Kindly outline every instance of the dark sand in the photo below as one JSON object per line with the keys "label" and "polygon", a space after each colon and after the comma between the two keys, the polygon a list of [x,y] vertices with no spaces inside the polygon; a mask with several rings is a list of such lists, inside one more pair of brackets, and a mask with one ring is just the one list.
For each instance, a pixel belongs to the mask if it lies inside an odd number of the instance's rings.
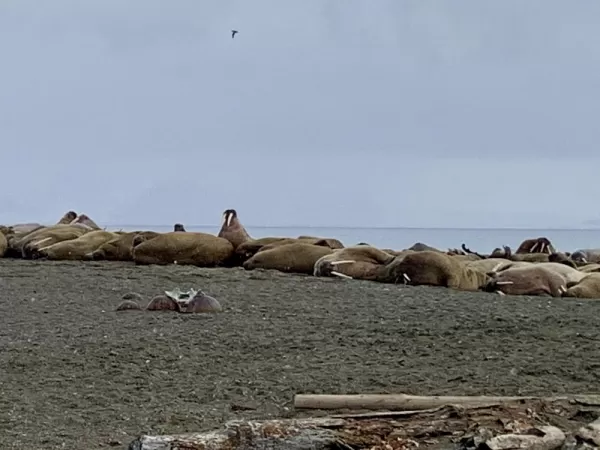
{"label": "dark sand", "polygon": [[[291,416],[294,393],[512,394],[598,393],[600,389],[600,302],[520,297],[502,297],[492,294],[456,292],[441,288],[407,287],[236,269],[200,269],[192,267],[141,267],[118,263],[77,263],[0,260],[0,448],[63,448],[71,449],[124,448],[139,433],[163,434],[198,431],[221,426],[225,420],[244,417]],[[135,291],[148,296],[176,287],[198,287],[219,299],[226,311],[217,315],[183,315],[172,312],[114,311],[124,293]]]}

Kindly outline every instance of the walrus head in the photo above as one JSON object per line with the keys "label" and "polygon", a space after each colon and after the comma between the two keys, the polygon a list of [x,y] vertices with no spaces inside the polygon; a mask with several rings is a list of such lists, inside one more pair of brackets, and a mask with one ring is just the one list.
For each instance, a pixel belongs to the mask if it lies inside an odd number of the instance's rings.
{"label": "walrus head", "polygon": [[69,224],[73,222],[73,221],[77,219],[77,213],[71,210],[71,211],[66,212],[58,222],[58,224]]}
{"label": "walrus head", "polygon": [[547,253],[551,254],[556,252],[553,246],[548,238],[544,237],[541,237],[536,239],[534,244],[532,246],[529,251],[531,253]]}
{"label": "walrus head", "polygon": [[71,225],[79,225],[92,229],[100,229],[100,227],[91,219],[85,214],[80,214],[80,215],[76,217],[73,221],[70,222]]}
{"label": "walrus head", "polygon": [[175,224],[174,225],[174,232],[184,232],[186,231],[183,224],[177,223]]}
{"label": "walrus head", "polygon": [[235,227],[236,225],[240,225],[237,217],[237,213],[235,209],[228,209],[224,211],[223,216],[222,229],[227,228]]}

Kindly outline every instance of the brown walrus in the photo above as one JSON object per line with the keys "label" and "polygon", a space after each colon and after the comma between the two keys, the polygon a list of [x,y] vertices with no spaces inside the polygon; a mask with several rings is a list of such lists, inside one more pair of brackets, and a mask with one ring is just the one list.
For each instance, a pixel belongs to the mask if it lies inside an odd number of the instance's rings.
{"label": "brown walrus", "polygon": [[322,257],[333,252],[332,248],[302,242],[290,243],[292,244],[281,245],[265,250],[259,251],[242,264],[245,270],[264,269],[277,270],[283,272],[294,273],[313,274],[315,262]]}
{"label": "brown walrus", "polygon": [[440,286],[458,290],[477,291],[487,283],[489,276],[483,272],[467,267],[465,263],[451,256],[441,252],[425,250],[408,254],[401,258],[397,258],[386,266],[378,281],[389,283],[402,283],[414,285],[421,285]]}
{"label": "brown walrus", "polygon": [[149,231],[133,231],[121,235],[103,244],[95,250],[85,255],[84,259],[91,260],[124,261],[132,261],[132,256],[133,242],[136,237],[139,236],[138,244],[145,240],[158,236],[159,232]]}
{"label": "brown walrus", "polygon": [[223,219],[221,228],[217,236],[226,239],[232,244],[235,250],[242,244],[252,239],[240,221],[235,209],[226,209],[223,214]]}
{"label": "brown walrus", "polygon": [[72,239],[47,246],[39,248],[38,252],[40,257],[45,257],[50,260],[81,260],[85,259],[85,255],[97,249],[102,245],[107,242],[119,236],[112,232],[101,230],[95,230],[84,234],[78,238]]}
{"label": "brown walrus", "polygon": [[313,272],[314,276],[336,276],[344,278],[360,279],[365,280],[376,280],[384,266],[395,260],[395,256],[377,248],[366,245],[358,245],[336,250],[329,254],[322,257],[315,263]]}
{"label": "brown walrus", "polygon": [[560,297],[566,290],[566,279],[559,273],[534,263],[529,266],[509,268],[497,273],[496,272],[483,289],[489,292],[497,292],[509,295],[527,295],[532,296],[545,295],[549,295],[553,297]]}
{"label": "brown walrus", "polygon": [[[202,267],[224,266],[233,254],[233,245],[227,240],[208,233],[194,232],[169,232],[160,234],[133,247],[132,255],[133,261],[137,264],[158,264],[163,265],[167,264],[194,265]],[[137,239],[139,235],[134,238],[134,245]]]}

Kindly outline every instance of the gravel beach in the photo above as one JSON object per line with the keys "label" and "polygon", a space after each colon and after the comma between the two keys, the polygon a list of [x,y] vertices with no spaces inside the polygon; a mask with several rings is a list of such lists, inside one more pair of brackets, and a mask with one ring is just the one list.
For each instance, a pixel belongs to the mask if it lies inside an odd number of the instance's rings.
{"label": "gravel beach", "polygon": [[[409,287],[238,269],[204,269],[188,266],[136,266],[130,263],[44,262],[0,259],[0,447],[8,449],[66,449],[125,448],[139,433],[166,434],[198,431],[219,427],[228,419],[302,416],[319,412],[293,412],[292,401],[294,393],[366,393],[542,395],[565,393],[597,393],[600,385],[600,302],[535,297],[502,297],[495,294],[458,292],[442,288]],[[188,315],[172,312],[114,311],[125,293],[138,292],[148,300],[154,295],[175,288],[200,288],[220,301],[225,311],[211,315]]]}

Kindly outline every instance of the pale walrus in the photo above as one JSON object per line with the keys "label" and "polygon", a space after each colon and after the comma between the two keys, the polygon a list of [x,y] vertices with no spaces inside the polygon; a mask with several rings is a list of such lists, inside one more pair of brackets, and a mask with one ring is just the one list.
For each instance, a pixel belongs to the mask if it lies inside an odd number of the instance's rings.
{"label": "pale walrus", "polygon": [[159,235],[136,245],[132,252],[133,261],[137,264],[158,264],[163,265],[168,264],[193,265],[204,267],[224,266],[233,254],[233,245],[227,240],[208,233],[194,232],[167,232]]}
{"label": "pale walrus", "polygon": [[594,299],[600,299],[600,273],[594,272],[590,273],[578,283],[570,285],[563,294],[563,297]]}
{"label": "pale walrus", "polygon": [[92,230],[90,228],[77,224],[75,225],[56,225],[35,231],[23,238],[24,243],[21,244],[22,257],[26,259],[34,259],[40,257],[39,250],[43,247],[47,247],[53,244],[77,238]]}
{"label": "pale walrus", "polygon": [[4,257],[8,247],[8,241],[6,236],[4,233],[0,232],[0,257]]}
{"label": "pale walrus", "polygon": [[38,250],[39,256],[44,257],[50,260],[81,260],[85,259],[85,255],[97,249],[105,243],[118,237],[115,233],[102,230],[95,230],[84,234],[77,238],[42,247]]}
{"label": "pale walrus", "polygon": [[232,244],[235,250],[242,244],[252,239],[240,221],[237,213],[235,209],[228,209],[223,212],[222,226],[217,236],[228,240]]}
{"label": "pale walrus", "polygon": [[447,254],[437,251],[430,251],[426,250],[408,254],[401,258],[396,259],[386,266],[384,272],[378,281],[389,283],[402,283],[414,285],[421,285],[440,286],[458,290],[477,291],[487,283],[489,276],[482,272],[468,267],[462,262]]}
{"label": "pale walrus", "polygon": [[268,269],[291,273],[313,274],[315,264],[318,259],[333,252],[331,248],[300,242],[290,244],[282,245],[266,250],[260,251],[242,264],[245,270],[261,269]]}
{"label": "pale walrus", "polygon": [[375,280],[380,276],[381,269],[395,259],[395,256],[372,246],[364,245],[358,245],[356,246],[335,250],[331,253],[322,257],[315,263],[313,272],[314,276],[336,276],[344,278],[360,279],[365,280]]}

